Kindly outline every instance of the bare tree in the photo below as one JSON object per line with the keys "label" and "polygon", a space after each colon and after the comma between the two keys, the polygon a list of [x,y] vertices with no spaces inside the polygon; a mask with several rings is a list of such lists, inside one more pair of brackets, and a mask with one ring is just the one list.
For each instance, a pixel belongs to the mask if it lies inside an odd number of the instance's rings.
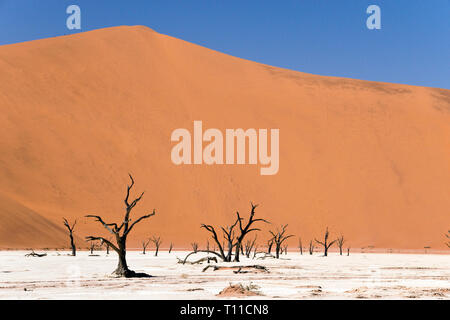
{"label": "bare tree", "polygon": [[[214,251],[208,250],[195,250],[189,254],[184,260],[184,261],[192,254],[199,252],[204,252],[213,254],[217,256],[225,262],[231,262],[233,254],[233,250],[235,249],[234,257],[234,261],[239,262],[239,254],[243,252],[243,242],[247,234],[253,231],[258,231],[261,229],[253,228],[251,227],[253,223],[260,221],[268,222],[263,219],[254,219],[256,205],[251,204],[252,207],[249,219],[246,224],[243,223],[244,219],[240,216],[239,212],[236,213],[237,217],[233,224],[225,227],[220,227],[222,232],[223,242],[221,242],[214,226],[205,224],[202,224],[201,227],[210,232],[214,247]],[[217,245],[218,251],[217,253],[215,249]]]}
{"label": "bare tree", "polygon": [[[104,243],[106,250],[106,254],[109,255],[110,247],[111,246],[107,243]],[[110,238],[107,240],[111,241]]]}
{"label": "bare tree", "polygon": [[301,255],[303,255],[303,249],[302,240],[300,236],[299,239],[298,247],[300,251]]}
{"label": "bare tree", "polygon": [[148,246],[151,240],[149,238],[146,242],[145,240],[143,241],[142,242],[142,246],[143,250],[142,254],[146,255],[144,254],[146,254],[146,249]]}
{"label": "bare tree", "polygon": [[123,221],[120,226],[116,223],[107,223],[99,216],[93,215],[89,215],[85,217],[93,218],[102,224],[104,228],[110,232],[115,238],[116,245],[103,237],[95,236],[89,236],[85,238],[88,240],[99,240],[108,244],[113,250],[117,252],[119,259],[118,265],[116,269],[113,273],[118,276],[127,277],[144,277],[149,275],[136,273],[128,268],[126,257],[126,242],[128,236],[135,226],[137,224],[143,220],[153,216],[156,214],[155,209],[153,209],[153,212],[140,217],[131,223],[130,214],[133,209],[142,198],[145,192],[142,192],[140,196],[129,202],[130,191],[134,185],[133,177],[130,174],[131,184],[127,186],[127,191],[125,200],[126,210]]}
{"label": "bare tree", "polygon": [[158,237],[154,236],[151,239],[151,240],[155,246],[155,256],[157,256],[159,251],[160,246],[162,242],[161,238],[159,235]]}
{"label": "bare tree", "polygon": [[244,247],[245,249],[245,254],[247,258],[249,258],[253,248],[255,247],[255,242],[256,244],[257,237],[255,236],[256,237],[252,240],[246,240]]}
{"label": "bare tree", "polygon": [[314,241],[310,240],[309,247],[309,254],[312,255],[313,255],[315,247],[313,242]]}
{"label": "bare tree", "polygon": [[267,254],[271,254],[272,249],[274,242],[273,236],[272,238],[267,241]]}
{"label": "bare tree", "polygon": [[338,240],[334,240],[330,242],[328,242],[329,234],[328,228],[327,226],[326,231],[324,237],[324,241],[320,241],[316,239],[315,238],[316,243],[317,243],[323,246],[324,248],[324,256],[327,256],[328,254],[328,252],[329,248]]}
{"label": "bare tree", "polygon": [[191,246],[194,252],[197,253],[198,249],[198,244],[197,242],[193,242],[192,244],[191,242]]}
{"label": "bare tree", "polygon": [[253,259],[257,258],[256,257],[258,246],[259,245],[255,244],[253,252]]}
{"label": "bare tree", "polygon": [[347,256],[351,255],[350,254],[350,247],[348,247],[347,250]]}
{"label": "bare tree", "polygon": [[95,248],[96,250],[97,245],[95,241],[90,241],[90,247],[89,245],[90,254],[93,255]]}
{"label": "bare tree", "polygon": [[237,216],[237,220],[239,223],[239,229],[240,233],[237,237],[236,242],[236,247],[234,261],[239,262],[239,253],[241,249],[242,251],[242,243],[244,239],[247,234],[253,231],[260,231],[260,229],[258,228],[252,228],[252,224],[256,222],[261,222],[270,223],[264,219],[260,218],[256,219],[254,218],[255,214],[255,211],[258,206],[259,205],[251,203],[251,210],[249,218],[246,224],[244,226],[243,223],[244,219],[240,216],[239,212],[236,212]]}
{"label": "bare tree", "polygon": [[[445,233],[446,238],[450,240],[450,231],[449,229],[446,235]],[[447,241],[445,244],[450,248],[450,241]]]}
{"label": "bare tree", "polygon": [[345,242],[344,236],[342,235],[335,240],[337,240],[337,244],[339,248],[340,255],[342,255],[343,251],[343,245]]}
{"label": "bare tree", "polygon": [[[205,229],[211,233],[212,238],[218,247],[219,252],[203,250],[200,252],[205,252],[217,255],[221,259],[225,262],[231,262],[232,252],[233,248],[236,246],[235,235],[234,229],[239,221],[236,220],[234,224],[230,226],[225,227],[221,227],[224,240],[223,244],[219,241],[217,233],[215,229],[212,225],[208,225],[202,224],[201,227]],[[194,249],[194,253],[198,252],[198,249],[196,252]],[[226,246],[228,247],[226,252]]]}
{"label": "bare tree", "polygon": [[172,253],[171,252],[173,248],[173,243],[171,242],[170,244],[168,253]]}
{"label": "bare tree", "polygon": [[281,231],[279,228],[275,231],[268,231],[270,232],[272,236],[273,242],[275,245],[275,250],[276,258],[279,259],[280,251],[282,248],[283,242],[289,238],[294,236],[292,235],[286,235],[286,230],[288,226],[287,224],[281,226]]}
{"label": "bare tree", "polygon": [[68,230],[69,231],[70,243],[72,251],[72,256],[76,256],[76,247],[74,242],[73,231],[76,225],[77,222],[76,219],[72,225],[71,226],[66,218],[63,218],[63,222],[66,227]]}

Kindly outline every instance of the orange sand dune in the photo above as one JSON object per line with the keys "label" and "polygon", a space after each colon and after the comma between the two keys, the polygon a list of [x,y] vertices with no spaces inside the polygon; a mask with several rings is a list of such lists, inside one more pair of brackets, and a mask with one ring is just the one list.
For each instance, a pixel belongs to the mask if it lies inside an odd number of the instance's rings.
{"label": "orange sand dune", "polygon": [[[4,195],[0,195],[0,201],[1,205],[0,216],[0,249],[29,248],[67,248],[69,244],[68,235],[60,226],[53,223],[32,210],[13,200]],[[76,241],[78,246],[87,247],[77,236]]]}
{"label": "orange sand dune", "polygon": [[[118,27],[0,47],[0,192],[9,196],[0,198],[0,246],[37,247],[51,242],[59,247],[63,237],[45,219],[61,226],[62,215],[72,219],[91,213],[101,214],[108,221],[119,220],[123,214],[123,203],[129,171],[136,177],[136,191],[146,190],[143,199],[133,212],[133,217],[156,208],[158,215],[138,225],[130,239],[130,246],[138,246],[143,238],[155,234],[163,236],[163,247],[173,241],[176,247],[188,246],[191,241],[206,242],[207,234],[198,227],[203,222],[215,224],[230,223],[234,218],[235,210],[248,214],[250,200],[261,204],[257,212],[275,224],[288,223],[291,233],[302,236],[304,243],[321,232],[328,225],[333,235],[344,234],[353,248],[371,245],[380,248],[444,248],[444,233],[450,226],[450,90],[437,89],[318,76],[276,68],[240,59],[157,33],[145,27]],[[202,120],[204,128],[280,128],[280,168],[277,175],[261,176],[256,165],[206,165],[176,166],[171,161],[171,132],[177,128],[192,128],[193,120]],[[78,230],[78,237],[101,230],[101,226],[82,218]],[[13,216],[31,228],[22,228],[15,221],[7,220]],[[267,232],[258,236],[262,245],[267,238]]]}

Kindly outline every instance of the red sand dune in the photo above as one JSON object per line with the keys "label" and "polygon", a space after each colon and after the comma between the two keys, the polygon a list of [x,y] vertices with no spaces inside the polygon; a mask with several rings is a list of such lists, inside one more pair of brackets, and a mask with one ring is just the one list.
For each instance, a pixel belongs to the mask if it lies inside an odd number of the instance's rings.
{"label": "red sand dune", "polygon": [[[147,191],[142,200],[132,213],[134,217],[156,208],[157,216],[139,224],[130,238],[130,245],[137,247],[143,238],[155,234],[162,235],[164,247],[172,240],[176,247],[188,246],[191,241],[206,242],[207,233],[199,228],[200,223],[222,224],[233,222],[236,210],[247,216],[251,201],[261,204],[256,213],[276,224],[288,223],[290,232],[302,236],[304,243],[317,236],[329,225],[332,234],[344,234],[353,248],[371,245],[380,248],[444,248],[444,233],[450,226],[450,90],[373,82],[312,75],[273,67],[233,57],[155,32],[145,27],[118,27],[0,47],[0,196],[0,248],[60,246],[66,242],[61,217],[79,218],[78,237],[102,230],[101,226],[82,217],[87,214],[100,214],[108,221],[120,221],[123,215],[123,203],[129,171],[136,177],[136,191]],[[276,176],[260,176],[259,167],[249,165],[177,166],[171,162],[171,132],[177,128],[192,128],[193,120],[202,120],[205,128],[280,128],[280,169]],[[268,233],[258,234],[261,244],[265,243]]]}

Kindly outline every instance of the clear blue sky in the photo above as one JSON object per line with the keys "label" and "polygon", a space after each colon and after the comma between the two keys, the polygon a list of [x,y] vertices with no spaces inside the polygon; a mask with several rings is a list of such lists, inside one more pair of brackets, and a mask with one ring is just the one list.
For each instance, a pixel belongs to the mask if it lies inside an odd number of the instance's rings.
{"label": "clear blue sky", "polygon": [[[66,28],[66,7],[71,4],[80,5],[82,12],[82,31],[120,25],[145,25],[157,31],[239,57],[281,67],[317,74],[445,88],[450,89],[450,0],[370,0],[278,0],[90,0],[0,0],[0,45],[74,33]],[[371,3],[381,6],[382,30],[367,30],[366,25],[366,9]]]}

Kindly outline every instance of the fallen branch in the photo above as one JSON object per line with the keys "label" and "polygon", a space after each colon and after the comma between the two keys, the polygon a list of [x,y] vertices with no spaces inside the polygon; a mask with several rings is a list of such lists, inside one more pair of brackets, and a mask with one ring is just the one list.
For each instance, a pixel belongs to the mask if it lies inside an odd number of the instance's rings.
{"label": "fallen branch", "polygon": [[46,253],[40,254],[34,252],[34,251],[33,249],[31,253],[25,255],[25,257],[43,257],[48,255]]}
{"label": "fallen branch", "polygon": [[232,272],[237,273],[246,273],[254,271],[255,272],[269,272],[269,270],[264,266],[259,265],[239,266],[226,266],[208,265],[201,271],[204,272],[211,268],[214,270],[212,271],[223,270],[230,270],[236,269],[238,270]]}
{"label": "fallen branch", "polygon": [[218,263],[218,261],[216,257],[205,257],[203,258],[202,258],[192,262],[183,260],[184,259],[176,258],[178,259],[178,263],[182,264],[186,264],[187,263],[192,265],[196,264],[200,264],[206,261],[208,264],[213,261],[216,263]]}

